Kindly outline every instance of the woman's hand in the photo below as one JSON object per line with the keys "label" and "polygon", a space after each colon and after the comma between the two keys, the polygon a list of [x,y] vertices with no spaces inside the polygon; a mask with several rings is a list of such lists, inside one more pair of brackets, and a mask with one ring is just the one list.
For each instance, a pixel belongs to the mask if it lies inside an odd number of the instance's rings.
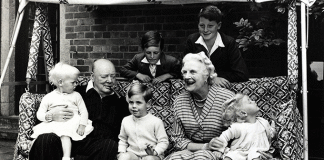
{"label": "woman's hand", "polygon": [[208,144],[207,148],[209,148],[209,150],[214,150],[212,151],[217,150],[221,148],[225,145],[223,141],[218,137],[212,139],[211,140]]}
{"label": "woman's hand", "polygon": [[52,120],[55,121],[60,122],[64,122],[72,118],[74,115],[73,111],[70,109],[66,108],[67,106],[67,105],[64,107],[56,107],[51,110],[50,113],[52,113]]}
{"label": "woman's hand", "polygon": [[221,87],[226,88],[230,88],[230,82],[224,78],[220,77],[216,77],[215,80],[215,84],[216,84]]}
{"label": "woman's hand", "polygon": [[147,83],[151,81],[151,78],[147,75],[139,73],[136,75],[136,78],[143,82]]}

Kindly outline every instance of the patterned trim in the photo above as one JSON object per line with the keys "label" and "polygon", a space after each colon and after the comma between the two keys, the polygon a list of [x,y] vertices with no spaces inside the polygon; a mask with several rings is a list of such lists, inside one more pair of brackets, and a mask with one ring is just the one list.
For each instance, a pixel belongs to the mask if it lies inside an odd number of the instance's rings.
{"label": "patterned trim", "polygon": [[59,0],[59,3],[62,4],[69,4],[67,0]]}

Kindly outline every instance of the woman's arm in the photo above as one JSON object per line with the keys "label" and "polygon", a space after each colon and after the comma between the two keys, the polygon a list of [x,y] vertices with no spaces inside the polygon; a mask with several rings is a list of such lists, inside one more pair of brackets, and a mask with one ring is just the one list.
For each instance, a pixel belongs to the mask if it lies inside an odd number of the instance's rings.
{"label": "woman's arm", "polygon": [[182,125],[180,120],[175,114],[175,120],[173,124],[171,139],[174,143],[176,148],[183,150],[187,149],[187,145],[192,142],[191,140],[187,138],[184,131],[186,131],[185,130]]}

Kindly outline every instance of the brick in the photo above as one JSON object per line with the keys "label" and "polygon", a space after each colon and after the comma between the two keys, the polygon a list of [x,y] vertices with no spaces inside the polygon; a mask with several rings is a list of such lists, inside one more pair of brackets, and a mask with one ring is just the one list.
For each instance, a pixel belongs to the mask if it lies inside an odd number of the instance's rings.
{"label": "brick", "polygon": [[119,48],[120,52],[127,52],[128,50],[128,46],[120,46]]}
{"label": "brick", "polygon": [[74,44],[73,40],[70,40],[70,45],[74,45]]}
{"label": "brick", "polygon": [[129,39],[125,39],[125,44],[128,45],[139,45],[140,43],[140,39],[138,38],[127,38]]}
{"label": "brick", "polygon": [[86,18],[85,19],[81,18],[79,19],[78,20],[78,24],[81,25],[93,25],[95,20],[94,19],[90,19]]}
{"label": "brick", "polygon": [[110,19],[105,19],[104,22],[104,24],[119,24],[120,22],[120,18],[108,18]]}
{"label": "brick", "polygon": [[70,33],[66,34],[66,35],[65,39],[75,39],[76,37],[76,33]]}
{"label": "brick", "polygon": [[78,12],[78,6],[72,5],[66,5],[65,13],[66,11],[66,13],[73,12]]}
{"label": "brick", "polygon": [[86,52],[92,52],[93,50],[93,46],[86,46]]}
{"label": "brick", "polygon": [[139,51],[138,48],[140,47],[136,46],[129,46],[129,52],[138,52]]}
{"label": "brick", "polygon": [[88,12],[85,12],[81,13],[74,13],[74,18],[89,18],[90,16]]}
{"label": "brick", "polygon": [[176,31],[168,31],[167,33],[166,31],[164,35],[163,33],[163,37],[178,37],[176,35]]}
{"label": "brick", "polygon": [[114,65],[115,66],[121,66],[119,64],[119,60],[111,59],[111,61]]}
{"label": "brick", "polygon": [[175,37],[186,37],[185,31],[176,31],[176,33]]}
{"label": "brick", "polygon": [[104,32],[103,34],[103,38],[110,38],[110,32]]}
{"label": "brick", "polygon": [[130,16],[139,16],[143,15],[143,11],[141,10],[127,10],[129,11],[124,11],[124,16],[127,16],[125,17]]}
{"label": "brick", "polygon": [[198,24],[195,22],[191,22],[193,23],[183,23],[182,26],[183,31],[184,30],[195,29],[197,32]]}
{"label": "brick", "polygon": [[143,11],[143,15],[161,15],[161,10],[153,9],[149,10],[145,10]]}
{"label": "brick", "polygon": [[111,32],[110,35],[111,37],[109,38],[119,38],[120,36],[120,32]]}
{"label": "brick", "polygon": [[143,28],[143,24],[132,24],[130,25],[125,25],[125,31],[143,31],[144,27]]}
{"label": "brick", "polygon": [[66,26],[76,26],[77,25],[77,21],[79,20],[67,20],[66,22]]}
{"label": "brick", "polygon": [[137,17],[128,17],[127,20],[128,25],[130,23],[136,23],[137,21]]}
{"label": "brick", "polygon": [[94,40],[90,40],[90,45],[106,45],[106,40],[102,39],[92,39]]}
{"label": "brick", "polygon": [[102,47],[102,52],[107,52],[111,51],[110,48],[110,46],[105,45],[103,46]]}
{"label": "brick", "polygon": [[65,29],[66,33],[73,32],[74,32],[74,27],[65,27]]}
{"label": "brick", "polygon": [[124,53],[124,55],[123,59],[128,59],[129,60],[133,58],[137,53]]}
{"label": "brick", "polygon": [[73,19],[73,13],[66,13],[65,15],[65,19]]}
{"label": "brick", "polygon": [[90,41],[88,40],[74,40],[74,44],[77,45],[89,45],[90,43]]}
{"label": "brick", "polygon": [[85,52],[85,46],[77,46],[77,51],[80,52]]}
{"label": "brick", "polygon": [[107,53],[90,53],[90,58],[100,59],[101,58],[107,58]]}
{"label": "brick", "polygon": [[85,34],[85,38],[94,38],[94,33],[92,32],[86,32]]}
{"label": "brick", "polygon": [[96,26],[91,26],[91,31],[106,31],[107,29],[106,25],[100,25]]}
{"label": "brick", "polygon": [[93,46],[93,51],[96,52],[101,52],[102,50],[102,46]]}
{"label": "brick", "polygon": [[72,57],[75,59],[80,59],[78,58],[82,59],[86,59],[90,57],[89,56],[88,53],[72,53]]}
{"label": "brick", "polygon": [[125,40],[123,39],[108,39],[107,42],[108,45],[124,45],[125,44]]}
{"label": "brick", "polygon": [[96,32],[95,34],[95,38],[103,38],[103,33],[101,32]]}
{"label": "brick", "polygon": [[156,17],[146,17],[146,22],[148,23],[152,23],[156,21]]}
{"label": "brick", "polygon": [[167,47],[167,51],[171,52],[175,52],[176,50],[176,45],[168,45]]}
{"label": "brick", "polygon": [[162,24],[144,24],[144,30],[147,30],[145,31],[150,30],[162,30]]}
{"label": "brick", "polygon": [[179,38],[164,38],[165,40],[165,44],[177,44],[181,43]]}
{"label": "brick", "polygon": [[122,59],[123,58],[123,54],[121,53],[107,53],[107,58],[111,58]]}
{"label": "brick", "polygon": [[119,46],[111,46],[111,51],[114,52],[119,52]]}
{"label": "brick", "polygon": [[165,22],[168,23],[176,23],[177,22],[175,17],[177,16],[166,16],[165,18]]}
{"label": "brick", "polygon": [[91,67],[88,66],[74,66],[81,72],[88,72],[91,70],[89,68]]}
{"label": "brick", "polygon": [[85,8],[85,5],[79,5],[78,8],[79,12],[86,12],[87,10],[87,8]]}
{"label": "brick", "polygon": [[84,60],[77,60],[77,63],[75,64],[80,65],[84,65]]}
{"label": "brick", "polygon": [[77,33],[77,38],[79,39],[83,39],[85,37],[84,32],[80,32],[82,33]]}
{"label": "brick", "polygon": [[145,23],[146,21],[146,17],[137,17],[136,19],[136,23]]}
{"label": "brick", "polygon": [[70,46],[70,51],[76,51],[76,46]]}
{"label": "brick", "polygon": [[90,31],[90,26],[76,26],[75,28],[75,32],[86,31]]}
{"label": "brick", "polygon": [[120,38],[127,38],[128,36],[128,32],[120,32]]}
{"label": "brick", "polygon": [[129,60],[125,60],[123,59],[121,60],[120,61],[120,65],[122,66],[126,64]]}
{"label": "brick", "polygon": [[137,38],[138,36],[137,37],[137,32],[128,32],[130,38]]}
{"label": "brick", "polygon": [[173,24],[163,24],[163,30],[179,30],[182,28],[180,27],[184,25],[180,24],[177,24],[171,23]]}
{"label": "brick", "polygon": [[125,26],[123,25],[108,25],[107,29],[109,30],[107,31],[124,31],[125,29],[124,30]]}
{"label": "brick", "polygon": [[164,23],[165,18],[161,16],[157,17],[156,18],[156,22],[159,23]]}

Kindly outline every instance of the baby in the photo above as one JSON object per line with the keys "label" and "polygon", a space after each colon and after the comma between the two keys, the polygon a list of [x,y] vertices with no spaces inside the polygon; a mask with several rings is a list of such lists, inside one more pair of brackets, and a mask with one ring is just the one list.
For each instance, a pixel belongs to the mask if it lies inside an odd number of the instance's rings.
{"label": "baby", "polygon": [[230,149],[224,156],[224,160],[259,160],[261,156],[262,156],[260,152],[265,152],[269,151],[271,143],[271,138],[273,138],[275,134],[275,125],[273,121],[272,122],[271,127],[268,121],[261,117],[257,117],[258,111],[259,113],[259,108],[255,102],[251,100],[248,96],[239,93],[234,96],[234,98],[229,100],[224,103],[224,107],[225,111],[223,115],[224,126],[231,126],[221,134],[220,139],[225,142],[225,146],[218,151],[224,152],[225,148],[230,140],[234,139],[231,144]]}
{"label": "baby", "polygon": [[[83,139],[93,130],[92,123],[88,118],[88,113],[84,102],[80,94],[74,90],[77,85],[77,79],[80,73],[78,69],[65,63],[59,62],[55,66],[49,73],[49,81],[56,86],[56,89],[44,96],[42,100],[39,108],[37,112],[37,118],[43,122],[37,125],[33,129],[34,133],[30,136],[33,138],[36,138],[40,135],[46,133],[54,133],[61,138],[63,151],[63,156],[62,160],[70,160],[72,147],[71,140],[78,141]],[[73,110],[74,115],[70,120],[65,117],[62,119],[54,121],[53,115],[50,111],[57,107],[64,107]]]}
{"label": "baby", "polygon": [[134,160],[138,159],[147,160],[162,160],[164,157],[164,152],[167,148],[169,144],[168,139],[162,120],[148,113],[147,109],[151,103],[152,93],[150,89],[145,85],[137,83],[133,83],[130,87],[127,94],[127,101],[129,105],[129,109],[132,115],[127,116],[123,119],[119,136],[119,143],[118,150],[119,154],[116,156],[120,160]]}

